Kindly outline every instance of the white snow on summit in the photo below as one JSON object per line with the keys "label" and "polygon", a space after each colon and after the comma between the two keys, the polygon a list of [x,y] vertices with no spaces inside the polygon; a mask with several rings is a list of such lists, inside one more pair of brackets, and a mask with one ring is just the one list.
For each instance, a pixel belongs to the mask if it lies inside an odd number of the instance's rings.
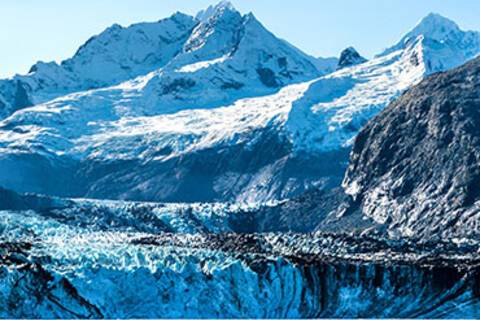
{"label": "white snow on summit", "polygon": [[236,10],[231,2],[226,0],[222,0],[216,5],[211,5],[207,8],[198,12],[195,16],[195,19],[201,22],[205,22],[207,21],[219,11],[229,10],[234,11]]}
{"label": "white snow on summit", "polygon": [[177,71],[181,72],[195,72],[201,69],[206,68],[210,66],[215,64],[224,62],[228,57],[229,56],[222,56],[222,57],[210,60],[204,61],[202,61],[188,65],[183,66]]}
{"label": "white snow on summit", "polygon": [[476,31],[462,31],[456,23],[438,14],[432,13],[424,18],[396,44],[383,52],[379,56],[386,55],[398,50],[403,50],[411,46],[415,43],[421,43],[421,47],[420,54],[418,58],[422,58],[428,73],[450,69],[458,66],[478,55],[480,51],[480,32]]}
{"label": "white snow on summit", "polygon": [[[343,69],[315,80],[288,87],[264,97],[242,99],[236,88],[223,90],[220,85],[240,83],[249,90],[255,90],[256,82],[250,84],[243,74],[257,71],[246,69],[239,74],[229,70],[240,70],[257,62],[248,59],[261,59],[263,52],[276,52],[262,48],[269,48],[288,53],[288,48],[279,46],[274,37],[248,14],[243,22],[245,33],[234,51],[211,60],[204,60],[188,64],[181,64],[179,69],[166,68],[117,86],[68,95],[50,102],[20,111],[4,121],[0,133],[0,145],[4,152],[10,152],[15,147],[44,143],[53,153],[64,152],[76,153],[80,150],[95,150],[94,156],[131,158],[153,154],[153,150],[160,149],[168,145],[177,151],[170,155],[211,147],[219,143],[238,143],[240,137],[259,128],[271,126],[272,130],[288,135],[297,151],[319,152],[348,147],[363,124],[405,90],[417,83],[429,72],[428,62],[424,61],[426,35],[421,34],[417,40],[408,42],[404,48],[385,53],[365,63]],[[127,136],[145,139],[140,154],[125,140]],[[289,56],[293,62],[308,63],[297,59],[302,57]],[[5,128],[23,128],[15,133]],[[239,94],[237,99],[230,100],[235,93]],[[173,66],[178,66],[178,59],[174,59]],[[298,65],[298,73],[305,69]],[[435,57],[441,62],[444,56]],[[179,112],[183,109],[198,109]],[[262,41],[262,47],[255,41]]]}
{"label": "white snow on summit", "polygon": [[[179,13],[157,22],[135,24],[125,28],[119,25],[114,25],[87,41],[72,58],[65,60],[61,64],[40,62],[34,65],[28,75],[18,75],[11,79],[0,80],[0,89],[5,105],[0,105],[1,113],[9,114],[18,109],[45,102],[69,93],[113,86],[140,76],[146,76],[153,79],[148,88],[153,96],[171,95],[167,102],[146,98],[148,104],[172,105],[178,102],[178,109],[200,99],[205,101],[199,105],[204,106],[216,99],[225,103],[234,98],[270,93],[287,84],[309,80],[331,71],[329,60],[317,59],[307,55],[287,42],[277,38],[262,26],[252,14],[242,15],[227,1],[209,9],[209,15],[198,19]],[[186,77],[183,72],[197,72],[203,69],[200,73]],[[192,91],[192,95],[186,98],[182,91]],[[213,94],[213,99],[202,99]],[[167,112],[173,112],[172,107],[167,107]]]}
{"label": "white snow on summit", "polygon": [[[196,26],[178,55],[164,67],[114,86],[74,93],[19,111],[0,122],[0,166],[21,154],[36,155],[50,159],[60,157],[76,161],[94,160],[111,162],[116,160],[163,161],[205,150],[220,150],[241,145],[247,148],[262,139],[264,133],[290,142],[291,154],[309,156],[349,148],[361,127],[390,102],[434,70],[442,70],[475,54],[475,45],[462,47],[458,43],[471,43],[476,33],[453,30],[441,46],[431,46],[429,35],[418,33],[418,36],[371,60],[318,77],[318,71],[309,59],[270,33],[250,13],[243,16],[227,7]],[[260,174],[258,180],[260,184],[266,181],[265,175]],[[220,40],[222,45],[215,50]]]}

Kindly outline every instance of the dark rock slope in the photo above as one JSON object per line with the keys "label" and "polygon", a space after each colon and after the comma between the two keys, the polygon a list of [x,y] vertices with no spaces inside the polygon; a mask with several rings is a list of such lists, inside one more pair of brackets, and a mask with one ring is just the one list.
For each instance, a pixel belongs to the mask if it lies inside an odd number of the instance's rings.
{"label": "dark rock slope", "polygon": [[363,57],[352,47],[348,47],[341,52],[339,61],[338,63],[337,70],[341,69],[366,62],[368,60]]}
{"label": "dark rock slope", "polygon": [[435,74],[409,90],[366,125],[357,137],[351,155],[351,159],[343,185],[346,192],[352,197],[349,207],[343,214],[360,210],[363,214],[388,227],[390,231],[403,236],[423,236],[427,235],[448,236],[480,236],[480,57],[452,71]]}

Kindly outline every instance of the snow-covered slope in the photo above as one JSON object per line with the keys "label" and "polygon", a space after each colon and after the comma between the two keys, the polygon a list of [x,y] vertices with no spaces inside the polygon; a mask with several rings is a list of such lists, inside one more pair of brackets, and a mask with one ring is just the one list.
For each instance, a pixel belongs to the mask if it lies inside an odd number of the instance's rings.
{"label": "snow-covered slope", "polygon": [[[330,188],[340,183],[353,139],[364,124],[400,94],[431,72],[428,61],[447,61],[439,66],[448,66],[451,57],[435,50],[426,51],[425,40],[438,36],[435,30],[423,29],[424,20],[413,30],[425,30],[415,40],[368,61],[307,82],[284,86],[289,83],[311,78],[318,72],[308,59],[271,34],[250,14],[243,16],[224,3],[215,9],[207,20],[196,26],[178,55],[163,68],[114,86],[71,94],[17,112],[0,123],[0,184],[16,190],[42,192],[64,195],[147,200],[192,201],[224,201],[259,202],[290,197],[312,188]],[[471,57],[473,48],[469,47],[456,56]],[[464,49],[446,42],[444,47],[456,52]],[[473,33],[460,31],[468,40]]]}
{"label": "snow-covered slope", "polygon": [[[212,95],[211,99],[221,99],[236,94],[242,88],[244,92],[238,95],[262,94],[267,89],[273,90],[288,83],[297,82],[313,78],[330,71],[329,65],[307,55],[283,40],[278,39],[269,32],[251,14],[241,15],[229,2],[223,2],[211,8],[209,16],[198,19],[179,13],[157,22],[135,24],[125,28],[118,25],[113,25],[81,46],[73,57],[64,61],[60,64],[39,62],[32,67],[28,75],[18,75],[10,79],[0,80],[0,92],[9,104],[1,110],[8,114],[18,109],[44,102],[71,92],[111,86],[136,77],[151,73],[152,82],[149,87],[152,95],[171,95],[170,104],[184,98],[180,92],[187,89],[210,93],[189,96],[190,102],[202,97]],[[186,101],[179,101],[178,104],[185,105]],[[158,100],[157,106],[164,103]],[[216,91],[227,91],[222,93]]]}
{"label": "snow-covered slope", "polygon": [[181,51],[183,45],[197,23],[192,17],[178,13],[157,22],[135,24],[126,28],[116,24],[108,28],[98,35],[94,36],[81,46],[72,58],[63,61],[60,65],[54,62],[39,62],[32,66],[28,75],[17,75],[10,79],[0,80],[0,91],[5,97],[13,110],[43,102],[55,97],[71,92],[112,85],[152,71],[162,67]]}
{"label": "snow-covered slope", "polygon": [[294,108],[289,116],[288,126],[294,137],[299,137],[298,146],[302,149],[330,150],[350,145],[359,129],[374,115],[405,90],[433,72],[447,70],[462,64],[480,53],[480,32],[461,31],[454,22],[435,14],[430,14],[425,18],[397,44],[370,61],[348,68],[343,69],[322,78],[312,84],[309,91],[307,103],[299,104],[299,108]]}
{"label": "snow-covered slope", "polygon": [[461,65],[466,61],[473,58],[479,54],[480,50],[480,32],[476,31],[462,31],[456,23],[438,14],[432,13],[424,18],[396,44],[382,52],[380,56],[389,54],[395,51],[404,49],[414,43],[418,43],[420,47],[416,56],[412,56],[412,62],[423,63],[426,67],[427,72],[430,73],[450,69]]}
{"label": "snow-covered slope", "polygon": [[317,68],[320,71],[325,74],[327,74],[331,73],[336,70],[336,68],[338,64],[339,59],[335,57],[323,58],[324,57],[313,58],[315,59],[312,62]]}

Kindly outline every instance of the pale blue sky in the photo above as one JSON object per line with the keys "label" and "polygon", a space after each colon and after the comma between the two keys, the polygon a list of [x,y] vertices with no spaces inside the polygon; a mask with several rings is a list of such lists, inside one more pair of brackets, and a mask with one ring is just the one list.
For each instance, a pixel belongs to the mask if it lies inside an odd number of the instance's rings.
{"label": "pale blue sky", "polygon": [[[437,12],[455,21],[464,29],[480,30],[480,1],[470,0],[257,0],[231,0],[237,9],[244,13],[252,11],[263,24],[278,36],[287,40],[308,53],[317,56],[337,56],[343,48],[353,45],[362,54],[369,57],[395,42],[420,19],[430,12]],[[59,61],[71,56],[81,44],[91,36],[100,32],[113,23],[118,23],[125,26],[137,22],[158,20],[178,11],[194,15],[198,10],[218,1],[210,0],[82,0],[75,1],[57,0],[0,0],[0,69],[0,77],[27,72],[30,66],[38,60],[48,61],[55,60]]]}

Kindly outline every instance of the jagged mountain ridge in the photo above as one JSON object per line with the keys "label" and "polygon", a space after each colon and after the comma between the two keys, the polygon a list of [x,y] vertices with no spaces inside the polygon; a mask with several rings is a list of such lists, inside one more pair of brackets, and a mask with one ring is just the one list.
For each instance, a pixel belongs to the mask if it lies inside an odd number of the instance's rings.
{"label": "jagged mountain ridge", "polygon": [[149,72],[162,67],[181,51],[182,46],[189,36],[196,23],[192,17],[177,13],[168,18],[152,23],[140,23],[124,28],[117,24],[108,28],[103,32],[91,38],[79,48],[72,58],[62,61],[60,65],[54,62],[38,62],[32,66],[28,75],[17,75],[10,79],[0,80],[0,91],[8,102],[12,111],[50,100],[73,91],[78,91],[107,86],[115,84]]}
{"label": "jagged mountain ridge", "polygon": [[[226,58],[237,50],[259,50],[258,52],[248,51],[243,54],[264,55],[257,60],[258,67],[254,66],[252,62],[245,69],[246,62],[238,61],[232,68],[237,68],[236,72],[243,72],[249,68],[261,68],[258,74],[244,76],[253,78],[260,77],[261,84],[273,87],[317,76],[331,70],[331,62],[316,59],[307,55],[283,40],[275,39],[251,14],[241,15],[230,3],[222,2],[211,9],[211,15],[206,19],[200,20],[181,13],[177,13],[168,18],[156,22],[135,24],[125,28],[117,24],[108,28],[103,32],[91,38],[81,46],[72,58],[62,61],[60,65],[54,62],[47,63],[39,62],[32,66],[28,75],[17,75],[10,79],[0,80],[0,93],[5,103],[1,109],[2,113],[7,115],[19,109],[44,102],[71,92],[111,86],[160,69],[170,63],[172,71],[188,64],[192,66],[183,70],[201,69],[202,65],[212,64]],[[283,51],[277,53],[279,60],[275,62],[277,70],[269,69],[261,65],[274,58],[268,56],[269,52],[273,53],[279,50]],[[266,40],[265,44],[254,41],[255,37]],[[297,73],[304,73],[302,78],[296,79]],[[241,83],[228,83],[233,86],[241,86]],[[299,63],[302,68],[296,68],[294,63]],[[219,79],[229,75],[218,74]],[[290,62],[292,69],[287,66]]]}
{"label": "jagged mountain ridge", "polygon": [[[417,83],[430,72],[427,61],[445,58],[434,51],[425,51],[425,39],[430,39],[430,34],[423,34],[400,49],[365,62],[310,81],[282,87],[285,82],[311,77],[315,71],[312,63],[264,29],[252,15],[243,16],[224,5],[204,24],[199,24],[184,53],[176,57],[164,68],[115,86],[73,94],[17,112],[0,124],[0,146],[3,151],[1,185],[20,191],[29,191],[66,196],[85,196],[102,198],[164,201],[220,201],[261,202],[292,197],[311,189],[328,189],[340,185],[354,137],[366,122],[405,90]],[[286,70],[278,64],[278,58],[264,60],[265,49],[274,46],[280,55],[289,51],[291,59]],[[208,31],[214,25],[223,25],[226,21],[236,21],[216,36]],[[237,37],[232,26],[241,26],[243,37]],[[255,34],[262,34],[261,46],[255,44]],[[218,39],[222,39],[222,50],[215,50]],[[265,63],[261,69],[251,67],[260,61]],[[244,44],[230,52],[231,44]],[[76,181],[65,189],[65,181]],[[237,72],[240,65],[247,77]],[[456,46],[451,50],[461,50]]]}
{"label": "jagged mountain ridge", "polygon": [[408,91],[366,125],[356,139],[344,183],[345,190],[353,198],[346,211],[358,210],[364,215],[387,227],[392,236],[429,237],[478,237],[479,233],[478,225],[480,209],[477,187],[479,180],[479,158],[478,151],[480,119],[480,57],[460,67],[446,72],[433,75]]}
{"label": "jagged mountain ridge", "polygon": [[414,42],[421,43],[422,49],[416,57],[412,56],[412,60],[423,60],[427,68],[427,72],[430,73],[447,70],[461,65],[466,61],[473,58],[479,54],[480,42],[480,31],[462,31],[456,23],[436,13],[431,13],[425,17],[395,45],[385,50],[380,55],[388,54],[397,50],[402,49]]}

